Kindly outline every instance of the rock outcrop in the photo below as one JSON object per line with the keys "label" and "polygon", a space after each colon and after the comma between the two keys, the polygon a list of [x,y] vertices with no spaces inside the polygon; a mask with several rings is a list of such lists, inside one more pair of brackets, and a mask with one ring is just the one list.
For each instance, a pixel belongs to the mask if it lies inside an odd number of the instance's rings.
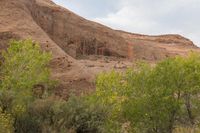
{"label": "rock outcrop", "polygon": [[[75,58],[82,55],[92,55],[97,54],[110,55],[122,57],[127,57],[127,47],[125,39],[119,35],[113,30],[109,28],[94,22],[89,21],[75,14],[68,10],[55,5],[49,1],[33,0],[29,2],[28,6],[31,12],[32,17],[35,21],[49,36],[55,42],[67,53],[71,56]],[[103,48],[105,51],[101,52]]]}
{"label": "rock outcrop", "polygon": [[139,59],[151,61],[153,62],[158,61],[165,58],[178,55],[185,55],[190,51],[199,51],[199,49],[193,42],[186,38],[180,35],[173,34],[154,36],[145,35],[130,33],[122,31],[118,31],[120,35],[124,38],[125,38],[128,43],[129,48],[128,49],[128,57],[131,59]]}

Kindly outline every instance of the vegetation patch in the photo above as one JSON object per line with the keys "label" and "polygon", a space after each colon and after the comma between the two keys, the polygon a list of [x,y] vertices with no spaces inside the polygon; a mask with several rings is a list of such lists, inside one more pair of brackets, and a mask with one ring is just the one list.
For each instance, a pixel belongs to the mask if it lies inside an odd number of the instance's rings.
{"label": "vegetation patch", "polygon": [[199,132],[200,110],[200,55],[196,53],[191,53],[186,57],[177,57],[165,59],[153,67],[146,63],[142,62],[138,63],[133,67],[122,73],[114,71],[99,74],[96,79],[96,92],[82,96],[72,96],[66,101],[60,98],[57,98],[49,91],[54,81],[50,80],[50,70],[48,65],[51,58],[51,54],[47,52],[41,51],[39,45],[31,40],[24,40],[22,41],[11,41],[8,49],[2,53],[3,59],[0,66],[0,133],[63,133],[67,132],[74,133],[159,133],[170,133]]}

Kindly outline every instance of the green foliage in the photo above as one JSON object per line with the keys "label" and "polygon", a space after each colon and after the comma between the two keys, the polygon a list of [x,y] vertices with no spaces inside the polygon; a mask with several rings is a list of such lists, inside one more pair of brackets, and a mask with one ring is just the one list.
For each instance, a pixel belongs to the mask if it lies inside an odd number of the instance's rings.
{"label": "green foliage", "polygon": [[14,122],[12,117],[11,114],[3,112],[3,111],[0,107],[0,133],[13,133],[14,130],[13,123]]}
{"label": "green foliage", "polygon": [[60,127],[57,126],[58,124],[56,120],[57,120],[57,114],[63,112],[60,108],[63,102],[60,102],[60,101],[53,98],[47,98],[45,99],[38,99],[31,103],[29,105],[26,111],[23,115],[18,116],[16,120],[15,127],[18,130],[15,132],[22,133],[36,133],[34,132],[41,133],[56,132],[60,132]]}
{"label": "green foliage", "polygon": [[121,104],[124,100],[124,95],[125,89],[124,91],[125,86],[125,82],[123,82],[123,78],[122,74],[118,73],[114,71],[111,72],[107,74],[108,73],[105,73],[99,74],[96,81],[96,94],[99,99],[97,99],[103,103],[104,104],[108,104],[110,106],[110,110],[111,112],[113,108],[113,113],[116,113],[116,116],[119,111],[120,113]]}
{"label": "green foliage", "polygon": [[40,99],[35,101],[31,104],[30,105],[27,111],[24,115],[18,117],[15,127],[19,130],[16,131],[22,133],[42,132],[44,133],[53,132],[57,133],[58,132],[63,133],[72,131],[78,133],[100,133],[104,132],[104,127],[107,116],[108,115],[107,110],[98,104],[92,103],[86,98],[88,97],[77,97],[73,96],[67,101],[57,100],[53,98],[45,99]]}
{"label": "green foliage", "polygon": [[173,88],[164,88],[163,83],[166,80],[160,80],[161,76],[163,76],[163,74],[157,71],[158,66],[157,65],[154,69],[145,64],[141,64],[143,65],[140,65],[138,70],[133,71],[129,70],[126,75],[128,82],[129,85],[127,87],[131,90],[128,95],[128,101],[124,104],[123,109],[125,117],[126,118],[130,121],[136,133],[137,132],[152,133],[161,132],[165,133],[166,132],[170,132],[171,128],[171,121],[174,110],[176,111],[179,106],[176,100],[173,96]]}
{"label": "green foliage", "polygon": [[42,128],[37,118],[38,117],[33,116],[30,114],[26,112],[23,115],[19,116],[17,116],[14,124],[15,129],[15,133],[42,133]]}
{"label": "green foliage", "polygon": [[110,111],[119,118],[114,120],[111,116],[113,122],[117,120],[124,123],[131,123],[131,132],[148,133],[171,133],[175,126],[183,125],[188,126],[192,125],[194,126],[199,124],[199,118],[200,114],[199,110],[199,104],[200,102],[198,97],[200,93],[200,55],[195,53],[190,53],[189,57],[180,57],[170,58],[160,62],[154,67],[144,63],[139,63],[136,68],[127,70],[126,74],[122,74],[117,72],[113,72],[105,74],[101,74],[97,79],[97,90],[96,92],[98,99],[102,99],[102,103],[109,105],[113,105]]}
{"label": "green foliage", "polygon": [[96,103],[91,103],[90,99],[88,101],[88,96],[84,97],[80,97],[72,96],[74,97],[70,97],[68,101],[65,101],[53,98],[43,99],[39,99],[30,104],[26,111],[23,115],[18,115],[15,122],[14,126],[16,130],[15,132],[18,133],[35,133],[33,132],[42,133],[50,133],[48,132],[56,133],[58,132],[63,133],[67,132],[86,133],[100,133],[105,132],[105,131],[104,127],[109,113],[107,111],[109,110]]}
{"label": "green foliage", "polygon": [[103,127],[107,118],[108,113],[106,108],[105,108],[99,104],[88,102],[90,101],[83,97],[76,97],[72,96],[67,102],[68,103],[63,104],[61,108],[62,109],[64,113],[63,113],[56,118],[63,120],[62,121],[62,126],[69,130],[69,129],[73,129],[75,132],[80,133],[102,133],[103,131]]}
{"label": "green foliage", "polygon": [[126,100],[125,93],[127,93],[126,86],[126,81],[125,81],[122,73],[114,72],[116,71],[112,71],[108,73],[102,73],[97,76],[96,83],[96,91],[94,95],[94,99],[105,106],[105,107],[109,108],[109,113],[105,129],[106,127],[107,132],[112,132],[114,133],[121,132],[121,127],[123,123],[123,122],[119,117],[121,114],[122,103]]}
{"label": "green foliage", "polygon": [[34,98],[35,100],[34,93],[35,85],[40,84],[45,85],[49,83],[49,78],[50,72],[48,68],[48,64],[51,58],[51,53],[42,52],[38,44],[33,42],[32,40],[25,40],[23,41],[11,41],[8,49],[2,52],[3,61],[2,62],[0,68],[0,109],[1,107],[0,116],[0,131],[8,132],[13,132],[13,129],[15,129],[15,132],[26,132],[31,130],[34,131],[32,128],[37,127],[37,123],[32,117],[28,117],[27,111],[28,103],[29,105]]}
{"label": "green foliage", "polygon": [[4,93],[5,91],[12,90],[12,92],[16,98],[17,100],[26,101],[31,98],[32,98],[33,94],[32,95],[32,90],[34,86],[35,85],[43,83],[47,83],[49,79],[49,70],[47,66],[51,58],[51,56],[49,53],[43,52],[40,49],[39,45],[31,40],[25,40],[23,41],[11,41],[8,49],[2,53],[3,59],[4,59],[0,69],[1,75],[0,93]]}

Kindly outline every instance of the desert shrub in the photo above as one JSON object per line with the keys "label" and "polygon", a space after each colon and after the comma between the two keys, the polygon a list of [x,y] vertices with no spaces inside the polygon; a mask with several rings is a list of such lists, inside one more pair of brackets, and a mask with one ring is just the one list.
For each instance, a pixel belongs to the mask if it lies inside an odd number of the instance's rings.
{"label": "desert shrub", "polygon": [[60,127],[56,126],[58,125],[59,121],[57,121],[57,115],[62,112],[64,112],[60,109],[62,105],[62,104],[66,102],[67,101],[64,101],[52,98],[47,98],[45,99],[40,99],[36,100],[31,104],[30,104],[28,112],[30,117],[32,117],[36,119],[39,124],[41,129],[43,133],[54,132],[60,132]]}
{"label": "desert shrub", "polygon": [[16,118],[14,125],[15,129],[15,133],[42,133],[42,128],[39,121],[38,121],[37,117],[33,116],[27,112],[26,111],[23,115],[19,116],[16,117],[15,120]]}
{"label": "desert shrub", "polygon": [[57,114],[64,111],[60,110],[62,104],[60,103],[64,103],[67,101],[62,101],[52,98],[46,98],[44,99],[37,99],[31,103],[30,102],[26,110],[23,115],[19,115],[15,117],[16,119],[14,126],[15,126],[16,130],[15,132],[20,133],[39,133],[60,132],[60,127],[57,127],[59,121],[57,121]]}
{"label": "desert shrub", "polygon": [[15,127],[17,129],[16,132],[25,133],[41,132],[45,133],[52,132],[56,132],[54,133],[60,132],[93,133],[100,133],[105,132],[104,127],[105,124],[107,119],[108,114],[107,109],[100,105],[94,102],[92,102],[87,98],[91,96],[85,96],[83,97],[71,96],[68,101],[59,100],[54,98],[42,99],[35,100],[34,102],[30,104],[25,114],[17,117]]}
{"label": "desert shrub", "polygon": [[96,103],[92,103],[88,100],[82,97],[76,97],[74,96],[70,98],[69,99],[66,103],[61,106],[61,108],[63,111],[63,113],[59,113],[61,114],[57,115],[57,118],[60,122],[60,127],[62,127],[65,129],[69,130],[73,130],[77,133],[102,133],[105,122],[107,118],[108,113],[106,108],[105,108],[101,105]]}
{"label": "desert shrub", "polygon": [[24,115],[18,116],[17,119],[16,126],[17,132],[22,133],[35,133],[33,132],[42,133],[48,133],[50,132],[55,133],[63,131],[67,132],[67,129],[61,124],[60,126],[60,123],[63,118],[59,118],[60,115],[66,113],[60,108],[67,102],[62,100],[61,100],[52,97],[48,98],[42,99],[37,99],[33,102],[29,104],[26,111]]}

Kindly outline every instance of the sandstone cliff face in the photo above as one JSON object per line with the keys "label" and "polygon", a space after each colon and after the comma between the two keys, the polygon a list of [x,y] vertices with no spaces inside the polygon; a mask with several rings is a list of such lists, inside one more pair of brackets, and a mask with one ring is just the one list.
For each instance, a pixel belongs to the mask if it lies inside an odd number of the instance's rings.
{"label": "sandstone cliff face", "polygon": [[193,43],[193,42],[186,38],[180,35],[171,34],[165,35],[153,36],[138,34],[130,33],[122,31],[118,31],[120,35],[124,38],[125,38],[128,43],[129,48],[128,53],[128,57],[132,59],[139,59],[151,61],[158,61],[168,57],[170,57],[178,55],[185,55],[190,51],[199,51],[199,49]]}
{"label": "sandstone cliff face", "polygon": [[[124,32],[122,31],[116,31],[110,28],[94,22],[85,19],[55,4],[50,0],[0,0],[0,48],[1,50],[6,48],[9,40],[14,38],[19,39],[31,38],[40,43],[43,50],[52,51],[53,59],[51,63],[52,73],[52,77],[59,80],[63,88],[74,88],[81,89],[90,87],[93,88],[91,81],[93,81],[97,73],[103,71],[107,71],[112,69],[125,68],[127,64],[132,64],[132,61],[139,59],[155,62],[164,58],[176,55],[185,55],[191,50],[199,51],[199,49],[189,40],[179,35],[148,36]],[[78,60],[84,56],[88,60]],[[124,63],[116,64],[123,59]],[[121,65],[124,67],[115,67]],[[93,59],[90,60],[91,55]],[[95,57],[95,61],[93,61]]]}
{"label": "sandstone cliff face", "polygon": [[[13,0],[1,0],[0,3],[0,9],[1,7],[0,14],[0,34],[2,38],[7,39],[18,37],[19,38],[32,38],[35,40],[40,42],[43,49],[48,51],[52,51],[54,58],[67,56],[66,55],[66,53],[54,43],[42,29],[41,27],[37,25],[32,17],[31,17],[29,9],[25,4],[25,0],[21,0],[17,1]],[[46,46],[49,45],[48,47]]]}
{"label": "sandstone cliff face", "polygon": [[192,41],[180,35],[176,34],[159,35],[157,36],[144,35],[140,34],[130,33],[122,31],[118,31],[121,35],[122,36],[128,39],[129,38],[137,40],[146,41],[150,41],[164,44],[169,45],[181,45],[186,47],[190,46],[188,47],[195,47],[195,46]]}
{"label": "sandstone cliff face", "polygon": [[[93,22],[91,22],[73,13],[68,10],[52,4],[47,4],[42,1],[32,0],[32,3],[29,3],[30,10],[33,18],[37,23],[50,37],[53,40],[66,52],[75,58],[82,55],[93,55],[98,54],[118,56],[123,57],[127,57],[127,44],[124,38],[120,36],[113,30],[109,28]],[[105,51],[101,52],[102,48]]]}

